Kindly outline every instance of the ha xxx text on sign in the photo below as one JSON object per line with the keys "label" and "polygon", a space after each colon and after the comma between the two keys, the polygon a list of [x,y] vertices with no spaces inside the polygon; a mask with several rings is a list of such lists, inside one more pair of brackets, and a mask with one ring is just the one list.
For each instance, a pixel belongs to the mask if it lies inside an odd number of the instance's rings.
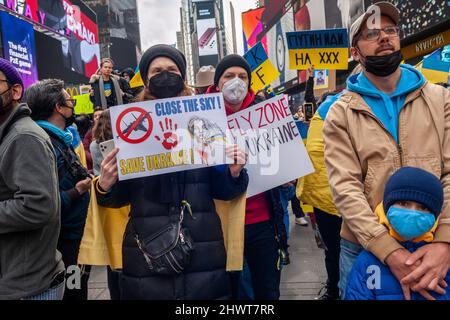
{"label": "ha xxx text on sign", "polygon": [[332,29],[309,31],[287,32],[287,40],[289,51],[290,65],[290,69],[301,70],[305,70],[312,64],[316,69],[331,70],[346,70],[348,67],[348,30],[343,29]]}

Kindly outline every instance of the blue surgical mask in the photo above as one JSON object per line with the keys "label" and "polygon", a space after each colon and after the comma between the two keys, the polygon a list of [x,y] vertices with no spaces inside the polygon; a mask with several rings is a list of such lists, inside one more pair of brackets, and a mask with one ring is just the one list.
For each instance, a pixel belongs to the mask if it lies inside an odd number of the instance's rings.
{"label": "blue surgical mask", "polygon": [[407,240],[411,240],[421,236],[427,232],[431,230],[434,225],[436,220],[434,214],[430,213],[413,210],[391,206],[387,213],[387,218],[389,222],[394,229],[403,239]]}

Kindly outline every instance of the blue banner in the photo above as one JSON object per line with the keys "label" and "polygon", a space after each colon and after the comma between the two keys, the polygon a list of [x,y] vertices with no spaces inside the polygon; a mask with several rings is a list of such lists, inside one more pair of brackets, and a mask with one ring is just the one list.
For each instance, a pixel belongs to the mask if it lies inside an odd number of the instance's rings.
{"label": "blue banner", "polygon": [[286,33],[288,46],[289,50],[300,49],[327,48],[348,48],[348,31],[344,28],[339,29],[330,29],[320,30],[306,31],[290,32]]}
{"label": "blue banner", "polygon": [[250,65],[252,71],[253,71],[269,58],[268,57],[261,42],[258,42],[253,48],[244,55],[244,57]]}

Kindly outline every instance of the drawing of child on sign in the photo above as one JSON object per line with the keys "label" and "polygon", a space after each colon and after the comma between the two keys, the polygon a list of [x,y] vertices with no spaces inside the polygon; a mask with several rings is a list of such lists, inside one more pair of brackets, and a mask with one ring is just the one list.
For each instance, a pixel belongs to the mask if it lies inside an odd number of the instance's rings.
{"label": "drawing of child on sign", "polygon": [[[226,135],[218,125],[204,118],[195,116],[188,121],[188,130],[194,142],[194,151],[195,163],[199,163],[208,165],[213,163],[211,161],[218,156],[221,156],[219,150],[224,150],[224,146],[226,142]],[[200,157],[200,161],[198,162],[196,157]]]}

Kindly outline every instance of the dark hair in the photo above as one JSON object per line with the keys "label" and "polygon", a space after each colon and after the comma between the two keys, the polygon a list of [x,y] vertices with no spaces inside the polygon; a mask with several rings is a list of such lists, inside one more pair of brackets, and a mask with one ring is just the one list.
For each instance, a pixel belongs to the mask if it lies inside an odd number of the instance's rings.
{"label": "dark hair", "polygon": [[111,124],[110,112],[109,109],[102,112],[98,120],[94,126],[92,133],[93,139],[94,140],[98,143],[104,142],[113,139]]}
{"label": "dark hair", "polygon": [[85,114],[81,114],[75,118],[75,123],[77,127],[78,133],[79,133],[81,138],[83,139],[84,138],[86,134],[92,126],[92,122],[90,116],[89,116]]}
{"label": "dark hair", "polygon": [[45,79],[34,84],[27,89],[25,93],[25,100],[32,112],[31,116],[33,120],[46,120],[51,117],[57,104],[62,105],[66,105],[66,97],[63,91],[64,89],[64,81],[57,79]]}
{"label": "dark hair", "polygon": [[99,106],[95,107],[93,114],[94,113],[95,113],[99,111],[103,112],[103,111],[107,110],[107,108]]}

